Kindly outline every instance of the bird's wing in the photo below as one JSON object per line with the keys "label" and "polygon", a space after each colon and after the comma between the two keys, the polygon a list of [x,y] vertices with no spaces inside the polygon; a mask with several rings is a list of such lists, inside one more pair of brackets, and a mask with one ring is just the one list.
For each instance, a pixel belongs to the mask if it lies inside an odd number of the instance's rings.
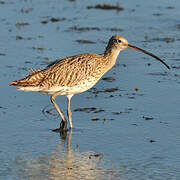
{"label": "bird's wing", "polygon": [[79,83],[77,82],[87,79],[92,76],[96,69],[98,61],[99,60],[101,55],[95,54],[89,53],[91,54],[82,54],[74,56],[68,57],[61,59],[50,66],[47,67],[44,71],[44,79],[41,81],[40,86],[52,87],[55,86],[68,86],[70,87],[75,85]]}

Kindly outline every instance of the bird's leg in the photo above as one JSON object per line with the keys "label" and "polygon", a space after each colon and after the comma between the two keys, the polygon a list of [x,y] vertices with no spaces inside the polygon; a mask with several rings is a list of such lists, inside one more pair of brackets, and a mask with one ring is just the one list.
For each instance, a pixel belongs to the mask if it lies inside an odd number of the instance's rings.
{"label": "bird's leg", "polygon": [[51,101],[59,114],[62,119],[62,120],[60,124],[60,128],[59,129],[55,129],[52,131],[60,131],[65,130],[66,132],[67,128],[67,121],[64,116],[60,109],[56,103],[55,99],[57,95],[55,94],[51,96]]}
{"label": "bird's leg", "polygon": [[69,128],[72,129],[72,114],[70,108],[71,99],[73,95],[67,95],[68,102],[67,113],[68,118],[69,122]]}

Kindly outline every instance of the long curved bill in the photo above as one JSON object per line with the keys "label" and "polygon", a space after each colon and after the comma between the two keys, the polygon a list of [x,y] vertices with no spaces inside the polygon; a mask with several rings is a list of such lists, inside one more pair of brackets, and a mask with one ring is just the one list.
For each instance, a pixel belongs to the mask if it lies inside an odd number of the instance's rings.
{"label": "long curved bill", "polygon": [[170,69],[169,65],[166,64],[163,60],[151,53],[142,49],[137,47],[130,44],[128,44],[128,48],[141,52],[153,57],[162,63],[169,69]]}

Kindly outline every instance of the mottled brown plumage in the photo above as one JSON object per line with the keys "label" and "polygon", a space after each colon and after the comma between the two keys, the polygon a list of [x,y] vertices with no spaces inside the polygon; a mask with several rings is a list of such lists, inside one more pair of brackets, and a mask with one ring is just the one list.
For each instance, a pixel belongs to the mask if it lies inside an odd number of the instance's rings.
{"label": "mottled brown plumage", "polygon": [[114,65],[115,61],[110,61],[108,56],[106,56],[103,54],[99,55],[99,54],[88,53],[90,54],[82,54],[65,58],[59,60],[59,61],[43,70],[38,70],[40,69],[34,70],[36,71],[31,70],[29,75],[26,77],[20,80],[14,81],[12,82],[11,86],[34,87],[39,87],[39,91],[44,93],[49,91],[50,90],[54,87],[61,86],[61,87],[65,86],[69,87],[78,86],[80,83],[82,87],[83,85],[83,81],[84,83],[87,79],[90,83],[92,78],[95,78],[97,82],[105,72],[106,73],[113,65]]}
{"label": "mottled brown plumage", "polygon": [[162,62],[165,66],[169,68],[169,67],[166,63],[156,56],[144,50],[129,44],[127,40],[121,36],[116,35],[111,37],[104,53],[102,54],[89,53],[87,54],[81,54],[60,59],[56,61],[42,70],[40,69],[30,71],[28,76],[20,80],[13,81],[9,86],[20,86],[19,90],[28,91],[37,91],[41,93],[51,94],[51,100],[60,115],[62,119],[60,126],[60,128],[55,130],[62,130],[67,129],[67,125],[66,120],[63,114],[57,105],[55,101],[56,96],[61,95],[66,95],[68,99],[68,115],[70,128],[72,128],[72,118],[70,108],[70,103],[71,97],[75,94],[83,92],[94,86],[105,73],[112,68],[116,61],[118,55],[121,50],[128,48],[134,49],[140,51],[149,55],[153,57]]}

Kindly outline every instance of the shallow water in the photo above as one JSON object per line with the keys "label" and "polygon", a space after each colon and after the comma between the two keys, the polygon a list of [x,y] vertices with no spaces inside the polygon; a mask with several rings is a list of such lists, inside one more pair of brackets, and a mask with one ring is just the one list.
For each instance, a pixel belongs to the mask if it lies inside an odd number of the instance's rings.
{"label": "shallow water", "polygon": [[[106,1],[93,2],[80,0],[70,1],[46,0],[19,0],[15,1],[9,0],[1,0],[0,5],[0,20],[1,24],[0,33],[0,73],[1,91],[0,114],[0,179],[18,179],[115,179],[131,180],[158,179],[171,179],[176,180],[180,179],[180,97],[179,93],[180,85],[180,36],[180,1],[158,0],[154,3],[150,1],[146,2],[141,0],[135,1],[111,1],[110,5],[118,6],[125,9],[119,11],[115,10],[90,9],[86,7],[99,4],[103,5]],[[114,34],[124,35],[131,43],[154,53],[165,60],[171,66],[171,70],[166,69],[163,65],[150,57],[130,50],[121,51],[114,68],[105,75],[103,79],[87,92],[74,96],[72,100],[73,122],[74,127],[73,131],[63,135],[51,132],[52,129],[57,127],[60,120],[48,97],[37,93],[30,93],[18,92],[14,87],[8,87],[9,83],[26,75],[31,68],[42,68],[57,58],[81,53],[90,52],[102,53],[108,40]],[[58,97],[57,102],[64,111],[66,110],[65,97]]]}

